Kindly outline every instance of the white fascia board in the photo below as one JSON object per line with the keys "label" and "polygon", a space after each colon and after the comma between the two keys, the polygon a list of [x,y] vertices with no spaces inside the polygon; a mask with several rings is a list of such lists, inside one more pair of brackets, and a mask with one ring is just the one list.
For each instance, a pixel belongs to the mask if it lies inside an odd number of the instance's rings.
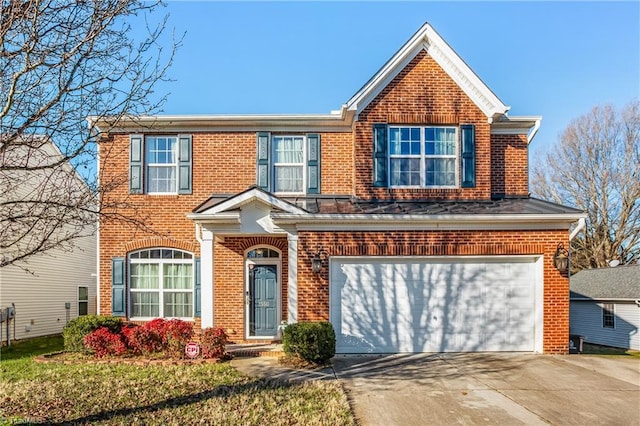
{"label": "white fascia board", "polygon": [[88,117],[88,122],[97,126],[99,131],[106,132],[128,132],[181,131],[185,129],[192,131],[234,131],[245,130],[249,131],[264,130],[277,131],[281,129],[290,131],[297,130],[303,131],[328,129],[328,131],[350,131],[353,121],[354,113],[347,110],[345,105],[338,111],[333,111],[329,114],[276,114],[254,115],[250,114],[242,115],[168,115],[129,117],[117,119],[110,119],[106,117]]}
{"label": "white fascia board", "polygon": [[392,224],[388,222],[386,223],[301,223],[296,226],[297,231],[343,231],[366,232],[403,231],[422,231],[426,230],[437,231],[478,230],[482,231],[495,230],[513,231],[532,230],[568,230],[568,224],[559,223],[495,223],[489,223],[485,222],[477,223],[470,222],[462,223],[444,223],[440,222],[430,223],[423,222],[417,223],[408,223],[398,222]]}
{"label": "white fascia board", "polygon": [[507,117],[507,119],[499,120],[492,122],[490,132],[493,135],[526,135],[528,145],[533,140],[539,129],[541,124],[542,118],[541,116],[520,116],[516,117]]}
{"label": "white fascia board", "polygon": [[444,224],[521,224],[566,224],[567,226],[585,216],[583,213],[575,214],[522,214],[500,215],[386,215],[364,214],[308,214],[303,216],[285,213],[272,213],[273,223],[284,224],[298,224],[298,230],[301,225],[313,223],[324,224],[330,223],[337,224],[377,224],[410,225],[423,224],[427,225]]}
{"label": "white fascia board", "polygon": [[187,218],[193,220],[198,223],[226,223],[233,224],[240,223],[240,212],[224,212],[215,214],[211,213],[191,213],[186,215]]}
{"label": "white fascia board", "polygon": [[427,23],[404,44],[396,53],[347,103],[348,110],[356,110],[356,114],[363,110],[421,50],[425,50],[443,69],[483,112],[487,117],[489,122],[507,113],[510,108],[502,103],[498,97],[492,92],[461,58],[440,36],[431,26]]}
{"label": "white fascia board", "polygon": [[257,189],[252,189],[224,201],[208,209],[204,212],[188,215],[189,218],[194,219],[196,218],[191,216],[196,216],[201,217],[209,215],[213,217],[218,215],[224,211],[237,209],[254,201],[257,201],[269,206],[277,208],[291,214],[298,216],[308,214],[303,210],[274,196]]}

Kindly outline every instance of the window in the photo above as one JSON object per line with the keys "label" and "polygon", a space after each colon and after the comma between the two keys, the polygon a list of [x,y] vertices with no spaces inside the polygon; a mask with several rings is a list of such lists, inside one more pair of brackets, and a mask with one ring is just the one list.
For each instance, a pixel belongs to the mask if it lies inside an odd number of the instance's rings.
{"label": "window", "polygon": [[389,177],[391,186],[400,187],[456,187],[458,180],[457,156],[458,136],[456,127],[430,127],[389,127]]}
{"label": "window", "polygon": [[257,165],[256,176],[257,186],[265,191],[283,194],[320,194],[320,134],[292,135],[272,135],[268,132],[257,132]]}
{"label": "window", "polygon": [[614,304],[610,303],[603,303],[602,306],[602,324],[603,328],[615,328]]}
{"label": "window", "polygon": [[303,136],[274,136],[272,140],[273,148],[273,160],[274,192],[281,193],[303,193],[305,188],[304,175],[305,154]]}
{"label": "window", "polygon": [[145,138],[146,153],[147,181],[147,193],[175,193],[177,186],[177,138],[168,136],[154,136]]}
{"label": "window", "polygon": [[268,248],[259,248],[251,250],[247,254],[247,258],[253,259],[270,258],[279,258],[280,256],[278,252],[272,249]]}
{"label": "window", "polygon": [[130,190],[131,194],[191,194],[192,142],[191,135],[142,135],[130,135],[130,160],[129,164]]}
{"label": "window", "polygon": [[157,248],[138,251],[133,253],[129,256],[130,310],[130,317],[136,319],[143,319],[163,317],[168,318],[192,318],[194,303],[194,259],[192,254],[178,250]]}
{"label": "window", "polygon": [[81,316],[88,315],[88,287],[84,286],[78,286],[78,315]]}

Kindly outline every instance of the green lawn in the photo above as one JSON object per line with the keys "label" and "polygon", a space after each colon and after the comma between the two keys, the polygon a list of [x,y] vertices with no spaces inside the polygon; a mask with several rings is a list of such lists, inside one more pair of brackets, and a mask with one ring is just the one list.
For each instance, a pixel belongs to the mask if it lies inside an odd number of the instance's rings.
{"label": "green lawn", "polygon": [[598,355],[607,355],[624,356],[628,356],[640,358],[640,351],[631,350],[629,349],[617,348],[599,345],[584,343],[583,346],[583,354]]}
{"label": "green lawn", "polygon": [[182,425],[193,423],[224,425],[260,425],[264,424],[287,425],[355,425],[344,391],[337,382],[310,382],[295,384],[255,379],[242,375],[227,363],[161,366],[140,366],[120,364],[98,364],[88,363],[69,365],[54,363],[41,364],[33,361],[33,355],[61,350],[61,337],[28,340],[3,349],[0,355],[0,424],[20,424],[37,423]]}

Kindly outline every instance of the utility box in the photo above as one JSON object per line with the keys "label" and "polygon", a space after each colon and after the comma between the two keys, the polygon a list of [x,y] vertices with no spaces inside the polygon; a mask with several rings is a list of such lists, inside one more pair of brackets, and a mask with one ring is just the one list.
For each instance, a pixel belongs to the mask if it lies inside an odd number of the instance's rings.
{"label": "utility box", "polygon": [[583,352],[583,344],[584,338],[583,336],[575,335],[570,335],[569,338],[569,353],[572,354],[578,354]]}

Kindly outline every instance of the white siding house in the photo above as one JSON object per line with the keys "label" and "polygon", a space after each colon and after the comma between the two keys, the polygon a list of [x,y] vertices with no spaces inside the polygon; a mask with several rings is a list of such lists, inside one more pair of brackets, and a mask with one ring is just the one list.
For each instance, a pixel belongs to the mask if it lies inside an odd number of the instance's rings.
{"label": "white siding house", "polygon": [[570,279],[571,292],[570,303],[570,334],[583,336],[585,342],[623,348],[640,350],[640,265],[633,265],[580,271]]}
{"label": "white siding house", "polygon": [[[97,240],[94,224],[80,225],[76,224],[67,226],[82,226],[82,237],[76,239],[73,245],[62,248],[54,248],[30,257],[21,262],[0,267],[0,311],[15,304],[15,317],[9,325],[10,339],[21,339],[60,333],[67,322],[77,316],[96,312],[96,292],[97,286],[96,263]],[[84,181],[71,166],[66,163],[55,170],[4,170],[0,200],[4,205],[15,206],[18,199],[26,203],[42,196],[44,191],[54,191],[53,200],[60,200],[66,195],[73,197],[77,194],[93,197]],[[0,159],[4,164],[14,164],[18,161],[28,161],[30,166],[36,161],[60,157],[60,153],[52,142],[43,138],[44,144],[35,148],[13,150],[11,157],[5,152]],[[17,230],[12,234],[5,230],[3,244],[2,260],[19,253],[21,241],[29,238],[29,232],[22,238],[8,239],[27,228],[33,234],[33,227],[15,225]],[[7,341],[7,321],[0,324],[2,341]],[[68,231],[64,225],[47,231],[52,233]],[[10,220],[8,213],[2,215],[3,220]]]}

